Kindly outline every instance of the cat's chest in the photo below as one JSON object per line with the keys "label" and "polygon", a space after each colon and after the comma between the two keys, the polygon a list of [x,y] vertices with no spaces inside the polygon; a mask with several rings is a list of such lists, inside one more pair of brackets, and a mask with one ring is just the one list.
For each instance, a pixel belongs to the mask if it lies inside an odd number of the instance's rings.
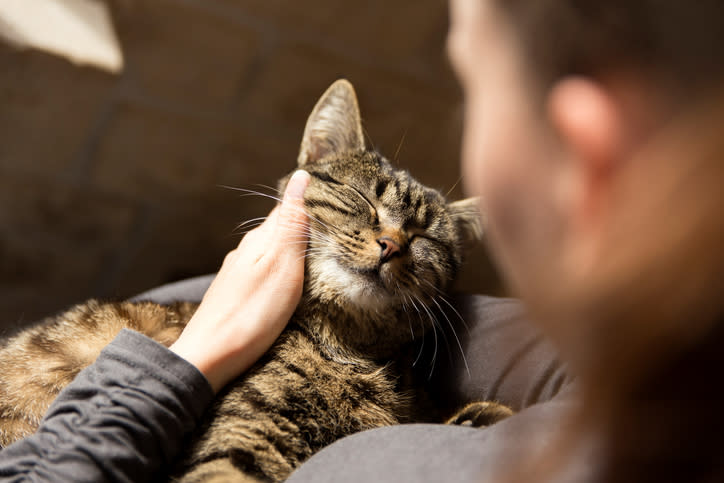
{"label": "cat's chest", "polygon": [[[311,297],[300,305],[292,318],[291,326],[296,326],[306,334],[313,334],[314,340],[318,341],[321,351],[330,355],[328,359],[341,364],[340,371],[345,373],[349,367],[367,367],[371,364],[379,366],[387,366],[392,361],[396,360],[414,338],[410,332],[414,330],[416,335],[424,329],[424,323],[404,310],[404,306],[394,303],[388,306],[381,305],[373,310],[364,310],[358,306],[342,305],[337,301],[329,303]],[[307,345],[301,344],[306,351]]]}
{"label": "cat's chest", "polygon": [[259,399],[263,406],[276,418],[289,420],[313,433],[319,431],[327,437],[338,437],[365,429],[399,423],[406,415],[407,400],[398,392],[396,376],[388,366],[360,358],[331,356],[320,349],[318,345],[302,332],[293,330],[285,332],[274,347],[253,371],[243,380],[240,397]]}

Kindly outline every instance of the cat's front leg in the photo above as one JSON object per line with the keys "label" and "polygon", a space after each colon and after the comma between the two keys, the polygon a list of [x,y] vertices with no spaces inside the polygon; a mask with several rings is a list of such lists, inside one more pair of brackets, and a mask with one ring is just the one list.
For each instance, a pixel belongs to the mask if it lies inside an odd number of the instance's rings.
{"label": "cat's front leg", "polygon": [[268,480],[259,478],[247,474],[236,466],[231,457],[222,458],[224,457],[205,462],[200,464],[187,473],[180,477],[172,478],[172,483],[264,483]]}
{"label": "cat's front leg", "polygon": [[487,401],[479,401],[468,404],[444,422],[450,424],[475,427],[487,427],[512,415],[513,411],[506,406],[499,403]]}

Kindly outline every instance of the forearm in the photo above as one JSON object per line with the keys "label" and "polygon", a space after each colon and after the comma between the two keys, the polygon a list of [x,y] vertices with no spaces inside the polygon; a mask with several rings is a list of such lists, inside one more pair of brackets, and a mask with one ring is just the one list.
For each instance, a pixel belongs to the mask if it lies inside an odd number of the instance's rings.
{"label": "forearm", "polygon": [[185,437],[195,426],[214,394],[205,378],[191,365],[155,342],[137,333],[125,330],[104,350],[94,364],[82,372],[61,394],[51,406],[37,432],[0,452],[0,477],[13,481],[123,481],[134,482],[155,480],[162,469],[170,466],[177,455]]}

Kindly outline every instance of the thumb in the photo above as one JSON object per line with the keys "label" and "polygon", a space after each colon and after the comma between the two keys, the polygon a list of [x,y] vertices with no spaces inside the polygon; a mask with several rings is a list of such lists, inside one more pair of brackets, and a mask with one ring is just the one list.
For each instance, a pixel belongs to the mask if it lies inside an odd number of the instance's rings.
{"label": "thumb", "polygon": [[303,194],[310,181],[310,176],[305,170],[298,170],[292,176],[287,185],[277,218],[276,236],[273,241],[296,259],[302,255],[306,248],[306,242],[308,238],[308,218],[304,209]]}

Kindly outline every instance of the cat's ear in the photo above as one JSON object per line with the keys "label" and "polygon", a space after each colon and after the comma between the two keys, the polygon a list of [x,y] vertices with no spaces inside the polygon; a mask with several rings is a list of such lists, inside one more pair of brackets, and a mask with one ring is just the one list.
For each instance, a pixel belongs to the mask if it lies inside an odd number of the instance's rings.
{"label": "cat's ear", "polygon": [[363,150],[365,146],[359,109],[356,94],[351,83],[343,78],[333,83],[320,98],[309,117],[306,125],[298,159],[298,167],[303,167],[333,153],[339,153],[352,150]]}
{"label": "cat's ear", "polygon": [[457,201],[448,204],[448,210],[456,226],[461,240],[465,246],[471,246],[482,239],[484,230],[484,220],[479,209],[479,197],[472,197]]}

